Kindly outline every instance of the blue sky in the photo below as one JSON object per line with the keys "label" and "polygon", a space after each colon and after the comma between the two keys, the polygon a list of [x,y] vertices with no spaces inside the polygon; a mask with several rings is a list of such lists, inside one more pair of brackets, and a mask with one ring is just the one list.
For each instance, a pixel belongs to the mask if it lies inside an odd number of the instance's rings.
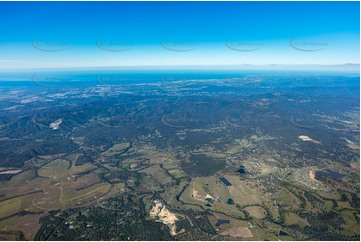
{"label": "blue sky", "polygon": [[236,65],[245,63],[257,65],[280,64],[326,64],[359,63],[359,38],[360,24],[359,2],[152,2],[10,2],[0,2],[0,69],[29,68],[127,66],[201,65]]}

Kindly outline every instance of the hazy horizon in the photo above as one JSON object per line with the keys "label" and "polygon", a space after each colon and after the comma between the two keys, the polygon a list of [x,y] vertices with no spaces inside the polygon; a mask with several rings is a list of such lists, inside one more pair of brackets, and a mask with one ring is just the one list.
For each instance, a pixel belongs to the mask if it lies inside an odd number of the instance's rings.
{"label": "hazy horizon", "polygon": [[360,72],[360,64],[356,63],[346,63],[344,64],[327,65],[317,64],[300,64],[296,65],[279,64],[257,65],[250,64],[228,65],[162,65],[156,66],[152,65],[144,66],[90,66],[68,67],[50,68],[52,67],[44,68],[28,68],[20,69],[16,68],[0,69],[0,73],[5,73],[17,71],[18,72],[45,71],[77,71],[100,70],[120,70],[118,71],[127,70],[152,70],[156,71],[167,70],[211,70],[228,71],[226,70],[235,71],[237,70],[242,71],[268,71],[266,70],[273,71],[343,71]]}

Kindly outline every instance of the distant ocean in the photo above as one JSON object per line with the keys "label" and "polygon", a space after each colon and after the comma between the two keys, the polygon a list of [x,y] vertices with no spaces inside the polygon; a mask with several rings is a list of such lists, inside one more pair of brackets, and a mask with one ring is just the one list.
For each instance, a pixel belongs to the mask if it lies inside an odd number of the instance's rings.
{"label": "distant ocean", "polygon": [[194,80],[233,79],[249,77],[267,77],[290,78],[292,75],[301,77],[310,76],[340,76],[359,77],[359,72],[352,71],[344,72],[314,71],[289,71],[251,70],[249,71],[241,70],[184,70],[176,69],[178,70],[94,70],[80,71],[76,70],[58,71],[21,72],[6,72],[0,73],[0,86],[27,86],[58,83],[70,85],[75,85],[80,83],[84,86],[93,85],[103,85],[136,84],[156,82],[169,82],[185,80]]}

